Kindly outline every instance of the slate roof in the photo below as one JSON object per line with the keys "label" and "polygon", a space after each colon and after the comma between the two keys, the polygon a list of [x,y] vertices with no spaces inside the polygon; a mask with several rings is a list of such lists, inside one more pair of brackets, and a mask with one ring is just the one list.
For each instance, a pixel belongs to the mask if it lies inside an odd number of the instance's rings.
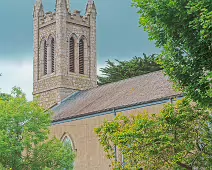
{"label": "slate roof", "polygon": [[167,77],[160,71],[154,72],[132,78],[113,83],[108,84],[91,89],[77,92],[63,100],[61,103],[53,108],[52,109],[55,114],[54,118],[54,122],[67,119],[93,114],[99,113],[105,111],[113,110],[114,108],[118,108],[122,107],[122,108],[135,105],[140,103],[147,103],[151,101],[157,101],[164,98],[169,98],[180,95],[180,93],[177,93],[173,90],[171,82],[169,82]]}

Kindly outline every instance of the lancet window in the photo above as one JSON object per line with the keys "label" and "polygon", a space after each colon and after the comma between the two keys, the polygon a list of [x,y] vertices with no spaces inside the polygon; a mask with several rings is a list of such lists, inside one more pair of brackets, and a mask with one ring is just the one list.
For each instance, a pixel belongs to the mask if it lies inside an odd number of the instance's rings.
{"label": "lancet window", "polygon": [[44,44],[44,75],[48,74],[47,73],[47,43],[45,39]]}
{"label": "lancet window", "polygon": [[52,38],[51,43],[51,71],[52,73],[55,72],[55,43],[54,38]]}
{"label": "lancet window", "polygon": [[84,42],[82,38],[79,42],[79,72],[80,74],[84,74]]}
{"label": "lancet window", "polygon": [[74,69],[75,65],[74,62],[75,64],[75,42],[73,37],[70,38],[69,47],[69,70],[70,72],[74,72],[75,71],[75,67]]}

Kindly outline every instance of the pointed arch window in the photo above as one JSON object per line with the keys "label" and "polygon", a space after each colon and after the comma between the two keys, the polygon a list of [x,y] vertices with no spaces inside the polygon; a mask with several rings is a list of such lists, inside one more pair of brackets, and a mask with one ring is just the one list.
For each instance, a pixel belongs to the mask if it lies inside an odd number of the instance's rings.
{"label": "pointed arch window", "polygon": [[44,44],[44,75],[48,74],[47,73],[47,43],[45,39]]}
{"label": "pointed arch window", "polygon": [[84,42],[82,38],[79,42],[79,72],[80,74],[84,74]]}
{"label": "pointed arch window", "polygon": [[77,151],[75,148],[74,144],[72,140],[68,134],[64,134],[62,138],[61,139],[61,140],[65,146],[66,145],[72,146],[71,147],[73,151]]}
{"label": "pointed arch window", "polygon": [[[75,151],[73,143],[70,137],[68,136],[70,135],[65,134],[62,139],[61,141],[62,141],[65,146],[71,147],[72,151],[75,152],[76,150]],[[72,162],[74,163],[69,166],[73,168],[74,166],[75,168],[75,162]]]}
{"label": "pointed arch window", "polygon": [[54,38],[52,38],[51,43],[51,72],[54,73],[55,71],[55,42]]}
{"label": "pointed arch window", "polygon": [[69,70],[70,72],[74,72],[75,70],[74,66],[75,67],[74,61],[75,63],[75,54],[74,56],[75,52],[75,42],[73,37],[70,38],[69,51]]}
{"label": "pointed arch window", "polygon": [[73,144],[71,139],[69,138],[71,137],[65,136],[63,139],[63,143],[66,145],[71,145],[72,147],[73,150]]}

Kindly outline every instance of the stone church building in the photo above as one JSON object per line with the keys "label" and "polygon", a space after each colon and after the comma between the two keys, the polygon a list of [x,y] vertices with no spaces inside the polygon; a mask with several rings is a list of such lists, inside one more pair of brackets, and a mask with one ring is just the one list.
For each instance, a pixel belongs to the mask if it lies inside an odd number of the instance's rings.
{"label": "stone church building", "polygon": [[165,103],[170,102],[173,98],[180,97],[180,94],[174,91],[171,84],[161,71],[155,72],[129,79],[97,87],[97,69],[96,46],[96,22],[97,10],[93,0],[88,0],[86,8],[86,13],[82,16],[79,11],[70,12],[70,4],[69,0],[56,0],[56,13],[49,12],[45,13],[41,0],[37,0],[34,9],[34,58],[33,93],[34,97],[39,96],[40,104],[47,109],[51,109],[54,113],[54,118],[51,129],[51,135],[55,136],[63,141],[70,141],[77,156],[74,165],[76,170],[111,170],[111,162],[107,159],[95,133],[94,128],[100,126],[105,119],[112,120],[119,113],[126,115],[137,113],[146,110],[151,113],[158,113]]}

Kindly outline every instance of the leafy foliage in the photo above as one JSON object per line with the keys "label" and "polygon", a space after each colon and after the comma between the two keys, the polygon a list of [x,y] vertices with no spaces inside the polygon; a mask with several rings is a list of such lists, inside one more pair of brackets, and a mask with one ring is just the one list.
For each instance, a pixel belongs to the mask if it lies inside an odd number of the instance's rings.
{"label": "leafy foliage", "polygon": [[100,71],[101,71],[103,76],[99,76],[98,79],[98,84],[101,85],[113,82],[116,82],[125,79],[137,76],[151,72],[156,71],[161,69],[159,65],[157,64],[156,63],[156,55],[152,55],[148,56],[146,54],[142,54],[145,56],[143,57],[135,57],[128,61],[122,61],[116,60],[117,63],[113,62],[109,60],[107,61],[107,65],[105,68],[101,68]]}
{"label": "leafy foliage", "polygon": [[40,145],[33,150],[33,156],[31,159],[32,161],[31,166],[33,170],[48,168],[50,168],[50,170],[53,166],[55,170],[73,169],[74,154],[73,153],[71,144],[65,144],[65,145],[62,143],[57,139],[53,139],[49,141],[48,141],[45,143],[41,145]]}
{"label": "leafy foliage", "polygon": [[179,89],[196,101],[203,103],[201,104],[212,106],[212,91],[211,87],[212,83],[212,14],[212,5],[211,0],[160,0],[162,1],[154,0],[133,0],[133,5],[139,9],[138,13],[140,14],[140,23],[148,33],[150,39],[155,41],[158,47],[163,47],[163,51],[159,58],[160,58],[159,62],[166,73]]}
{"label": "leafy foliage", "polygon": [[51,112],[45,112],[43,108],[39,107],[38,102],[28,102],[25,96],[19,88],[14,88],[12,92],[6,100],[0,100],[0,163],[3,167],[7,168],[11,168],[15,170],[37,170],[47,168],[59,169],[63,170],[64,168],[69,169],[73,169],[72,163],[73,165],[74,154],[70,147],[65,146],[59,141],[55,139],[48,140],[49,131],[49,127],[51,124]]}
{"label": "leafy foliage", "polygon": [[[114,169],[138,169],[142,167],[149,169],[195,169],[212,169],[212,133],[211,129],[212,119],[211,117],[212,97],[212,5],[211,0],[133,0],[133,5],[139,9],[140,19],[140,23],[148,33],[150,40],[154,40],[157,46],[164,49],[157,62],[161,65],[165,72],[175,84],[176,87],[188,97],[194,100],[196,104],[187,99],[177,102],[176,105],[172,104],[168,104],[159,114],[152,114],[144,113],[137,116],[126,117],[121,115],[111,122],[105,121],[101,127],[96,129],[96,133],[108,156],[113,162]],[[115,145],[124,156],[125,166],[121,165],[120,159],[116,160],[115,151]]]}
{"label": "leafy foliage", "polygon": [[[121,170],[119,169],[128,170],[136,170],[140,168],[157,170],[162,169],[176,169],[174,170],[186,169],[190,170],[195,167],[199,169],[204,168],[208,170],[212,169],[212,131],[208,128],[209,119],[212,124],[211,114],[208,110],[204,110],[200,107],[187,99],[183,99],[175,104],[167,104],[161,112],[160,114],[150,114],[146,112],[142,114],[138,114],[137,116],[126,116],[118,115],[113,122],[105,121],[103,125],[95,130],[99,138],[100,142],[108,156],[113,162],[114,169]],[[116,161],[115,150],[114,152],[115,145],[122,154],[123,154],[125,167],[120,160]]]}
{"label": "leafy foliage", "polygon": [[4,93],[0,93],[0,100],[8,100],[12,97],[8,94]]}

